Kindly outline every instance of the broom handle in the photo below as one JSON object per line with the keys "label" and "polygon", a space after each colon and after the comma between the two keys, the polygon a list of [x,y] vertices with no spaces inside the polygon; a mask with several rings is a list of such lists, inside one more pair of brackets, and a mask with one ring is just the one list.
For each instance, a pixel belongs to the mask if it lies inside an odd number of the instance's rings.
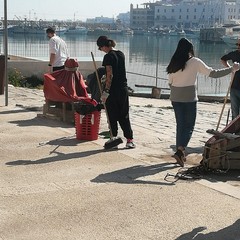
{"label": "broom handle", "polygon": [[225,107],[228,97],[231,87],[234,77],[234,73],[231,74],[231,79],[228,89],[227,93],[224,99],[224,103],[220,114],[216,129],[217,132],[220,124],[220,123],[223,113]]}
{"label": "broom handle", "polygon": [[[102,94],[102,88],[98,73],[96,64],[93,53],[91,51],[91,54],[93,62],[96,75],[99,89],[100,93],[101,96]],[[109,129],[110,133],[110,138],[113,138],[112,128],[111,127],[108,113],[105,102],[103,104],[107,119]]]}

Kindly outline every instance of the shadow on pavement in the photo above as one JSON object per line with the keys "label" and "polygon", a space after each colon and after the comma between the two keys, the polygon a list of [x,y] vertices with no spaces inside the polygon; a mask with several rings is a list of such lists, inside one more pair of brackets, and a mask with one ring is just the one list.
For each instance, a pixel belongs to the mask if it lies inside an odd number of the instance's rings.
{"label": "shadow on pavement", "polygon": [[207,175],[207,180],[212,182],[216,182],[220,181],[224,182],[233,181],[238,181],[239,183],[240,179],[240,171],[238,170],[229,170],[225,172],[223,171],[216,172],[210,173]]}
{"label": "shadow on pavement", "polygon": [[133,166],[128,168],[122,169],[115,171],[98,175],[97,177],[91,180],[91,182],[102,183],[110,182],[126,184],[146,184],[165,185],[174,185],[174,183],[170,182],[151,181],[147,180],[142,180],[138,179],[138,178],[150,176],[170,169],[177,168],[171,164],[167,163],[160,163],[162,164],[150,165],[146,166],[142,165]]}
{"label": "shadow on pavement", "polygon": [[1,115],[14,114],[26,112],[29,112],[29,110],[23,109],[16,109],[16,110],[2,111],[0,113]]}
{"label": "shadow on pavement", "polygon": [[104,149],[97,149],[99,150],[84,151],[86,152],[69,153],[67,154],[55,151],[53,152],[58,155],[56,156],[54,156],[36,160],[19,160],[7,162],[4,164],[13,166],[24,165],[39,164],[43,164],[60,161],[64,161],[69,160],[78,159],[96,154],[104,152],[106,152],[106,150]]}
{"label": "shadow on pavement", "polygon": [[199,227],[192,230],[191,232],[183,234],[174,240],[193,240],[191,239],[198,240],[236,240],[240,239],[240,220],[239,218],[236,222],[231,225],[216,232],[212,232],[204,234],[205,233],[199,233],[206,229],[206,227]]}
{"label": "shadow on pavement", "polygon": [[88,142],[83,140],[78,140],[75,135],[71,135],[73,136],[63,137],[55,139],[45,142],[41,142],[39,143],[39,147],[46,146],[44,145],[58,146],[56,147],[63,146],[76,146],[84,142]]}
{"label": "shadow on pavement", "polygon": [[186,148],[187,154],[197,153],[198,154],[202,154],[204,150],[204,146],[199,146],[201,147],[188,147]]}
{"label": "shadow on pavement", "polygon": [[58,121],[44,118],[36,117],[32,119],[23,120],[11,121],[9,121],[9,123],[15,124],[20,127],[37,126],[57,127],[70,128],[74,127],[74,124],[65,123],[61,121]]}
{"label": "shadow on pavement", "polygon": [[[200,154],[202,154],[204,150],[204,146],[200,146],[198,147],[186,147],[186,153],[187,155],[195,153]],[[170,147],[175,153],[176,149],[176,145],[170,145]]]}

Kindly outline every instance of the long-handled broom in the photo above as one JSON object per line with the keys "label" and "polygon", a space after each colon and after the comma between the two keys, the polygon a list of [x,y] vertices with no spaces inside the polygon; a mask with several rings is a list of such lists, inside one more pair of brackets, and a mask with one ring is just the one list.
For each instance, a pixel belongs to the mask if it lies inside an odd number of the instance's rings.
{"label": "long-handled broom", "polygon": [[[104,148],[106,149],[110,149],[115,147],[124,142],[123,141],[120,137],[113,137],[112,129],[110,123],[109,117],[105,102],[103,102],[104,109],[106,114],[108,125],[109,130],[110,134],[110,140],[109,140],[104,144]],[[93,53],[91,51],[91,54],[94,66],[97,79],[99,90],[102,97],[102,88],[99,77],[96,64]]]}
{"label": "long-handled broom", "polygon": [[224,99],[223,107],[222,108],[218,121],[216,129],[217,132],[220,124],[220,123],[223,113],[226,103],[228,99],[228,96],[230,92],[233,81],[234,75],[232,72],[231,76],[231,80],[229,85],[228,90]]}

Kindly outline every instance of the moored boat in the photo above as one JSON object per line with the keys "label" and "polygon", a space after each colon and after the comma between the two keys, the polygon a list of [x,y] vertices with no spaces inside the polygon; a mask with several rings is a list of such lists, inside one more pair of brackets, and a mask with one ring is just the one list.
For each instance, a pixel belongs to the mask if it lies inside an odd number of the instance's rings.
{"label": "moored boat", "polygon": [[168,32],[169,36],[185,36],[185,31],[182,29],[173,29],[169,30],[169,34]]}
{"label": "moored boat", "polygon": [[[13,28],[14,28],[14,25],[8,25],[7,27],[8,33],[11,33]],[[5,28],[4,27],[3,25],[0,25],[0,34],[2,34],[3,33]]]}
{"label": "moored boat", "polygon": [[184,29],[184,31],[187,37],[194,38],[199,38],[200,34],[200,29]]}
{"label": "moored boat", "polygon": [[133,35],[134,31],[133,33],[133,30],[129,29],[124,29],[121,31],[123,35]]}
{"label": "moored boat", "polygon": [[236,44],[238,40],[239,37],[240,39],[240,35],[238,34],[234,35],[223,35],[221,38],[223,42],[232,47],[234,47]]}
{"label": "moored boat", "polygon": [[82,35],[83,33],[83,35],[88,33],[88,29],[86,27],[78,26],[72,26],[68,28],[67,29],[67,30],[63,33],[68,35],[72,34],[70,35],[75,34]]}
{"label": "moored boat", "polygon": [[46,32],[45,28],[38,27],[26,26],[15,26],[11,29],[11,33],[16,34],[45,34],[45,30]]}

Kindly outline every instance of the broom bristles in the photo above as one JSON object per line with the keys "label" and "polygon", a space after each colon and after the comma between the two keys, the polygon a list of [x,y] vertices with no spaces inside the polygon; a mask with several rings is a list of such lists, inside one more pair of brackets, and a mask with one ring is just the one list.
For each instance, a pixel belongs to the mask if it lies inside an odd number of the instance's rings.
{"label": "broom bristles", "polygon": [[110,149],[117,146],[122,143],[123,143],[123,141],[120,137],[116,137],[114,138],[109,140],[104,144],[104,148],[106,149]]}

